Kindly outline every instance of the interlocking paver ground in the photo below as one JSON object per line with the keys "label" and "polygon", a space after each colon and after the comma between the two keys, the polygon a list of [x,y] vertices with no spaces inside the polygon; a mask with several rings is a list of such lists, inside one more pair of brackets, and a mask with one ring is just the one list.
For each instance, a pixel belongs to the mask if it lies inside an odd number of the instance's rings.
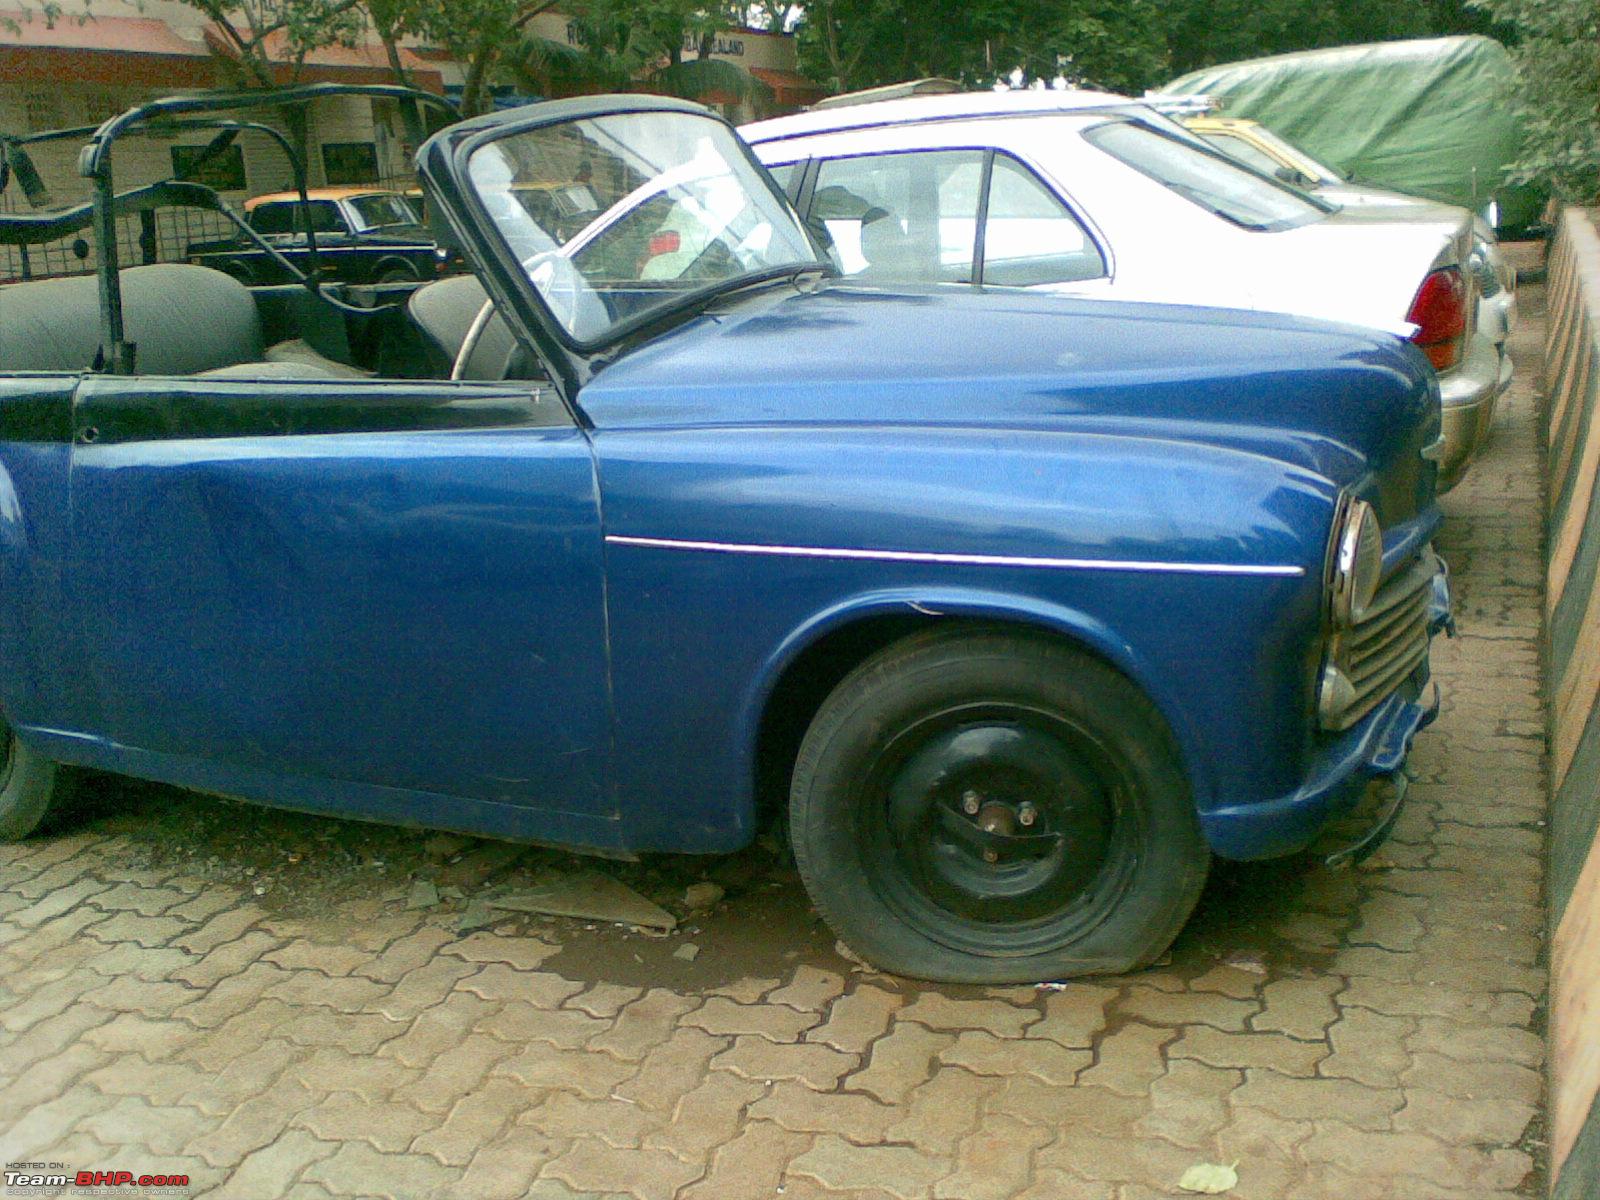
{"label": "interlocking paver ground", "polygon": [[[1435,650],[1446,711],[1415,747],[1416,784],[1391,844],[1361,870],[1335,872],[1304,861],[1218,869],[1192,925],[1157,970],[1055,990],[933,988],[874,974],[839,956],[783,861],[763,849],[717,864],[670,862],[616,868],[628,882],[665,903],[706,873],[728,896],[668,939],[518,913],[462,933],[462,909],[563,863],[559,854],[251,809],[136,783],[85,782],[86,817],[27,844],[0,848],[0,1160],[61,1161],[71,1169],[130,1167],[192,1174],[194,1194],[267,1200],[297,1197],[634,1197],[638,1200],[741,1200],[768,1197],[976,1200],[1135,1200],[1174,1195],[1181,1170],[1198,1161],[1238,1162],[1238,1200],[1334,1197],[1481,1200],[1538,1194],[1542,988],[1543,727],[1538,689],[1540,513],[1535,418],[1540,292],[1525,288],[1516,385],[1501,406],[1491,447],[1446,507],[1439,547],[1452,564],[1462,637]],[[417,878],[439,888],[438,904],[408,908]]]}

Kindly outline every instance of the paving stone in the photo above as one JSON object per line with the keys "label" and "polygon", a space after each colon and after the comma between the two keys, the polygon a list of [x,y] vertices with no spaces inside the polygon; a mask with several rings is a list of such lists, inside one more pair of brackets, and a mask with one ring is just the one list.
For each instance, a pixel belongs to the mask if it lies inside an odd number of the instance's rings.
{"label": "paving stone", "polygon": [[773,1084],[763,1097],[750,1105],[749,1114],[752,1119],[770,1121],[795,1133],[817,1133],[834,1131],[864,1145],[884,1141],[889,1127],[901,1118],[902,1108],[888,1105],[868,1095],[845,1091],[819,1092],[795,1081],[778,1081]]}
{"label": "paving stone", "polygon": [[907,1146],[859,1146],[830,1133],[817,1136],[811,1148],[794,1159],[788,1169],[795,1175],[808,1176],[835,1190],[864,1187],[873,1188],[907,1200],[923,1194],[949,1170],[948,1162]]}
{"label": "paving stone", "polygon": [[[730,1071],[745,1078],[763,1081],[794,1080],[820,1091],[828,1090],[838,1085],[839,1080],[858,1065],[859,1058],[820,1044],[809,1043],[783,1047],[759,1037],[742,1036],[735,1039],[732,1047],[711,1060],[713,1070]],[[854,1085],[870,1091],[873,1087],[858,1076]]]}
{"label": "paving stone", "polygon": [[334,1155],[311,1163],[302,1174],[305,1181],[324,1184],[335,1195],[380,1197],[384,1200],[412,1200],[417,1197],[448,1194],[445,1190],[458,1179],[459,1173],[423,1155],[396,1155],[379,1153],[362,1141],[343,1142]]}
{"label": "paving stone", "polygon": [[1405,1045],[1406,1039],[1416,1026],[1411,1018],[1385,1016],[1365,1009],[1351,1008],[1329,1030],[1329,1040],[1334,1052],[1321,1062],[1319,1073],[1328,1077],[1348,1078],[1375,1088],[1391,1088],[1399,1085],[1401,1072],[1410,1064],[1411,1056]]}
{"label": "paving stone", "polygon": [[935,1072],[931,1078],[913,1090],[902,1107],[903,1117],[886,1131],[886,1141],[912,1145],[944,1157],[953,1157],[960,1140],[979,1126],[982,1102],[1000,1089],[1000,1081],[956,1068],[945,1068]]}
{"label": "paving stone", "polygon": [[592,986],[565,1002],[567,1007],[578,1010],[596,1018],[605,1019],[613,1018],[629,1003],[643,994],[642,988],[600,983]]}
{"label": "paving stone", "polygon": [[1346,1079],[1302,1079],[1265,1070],[1246,1071],[1246,1082],[1233,1093],[1232,1100],[1235,1105],[1259,1108],[1271,1114],[1298,1120],[1317,1120],[1336,1113],[1349,1124],[1365,1130],[1388,1129],[1390,1118],[1403,1104],[1400,1090],[1372,1088]]}
{"label": "paving stone", "polygon": [[481,1032],[515,1045],[540,1040],[563,1049],[575,1049],[612,1028],[612,1021],[594,1017],[574,1009],[551,1010],[520,1001],[510,1001],[476,1026]]}
{"label": "paving stone", "polygon": [[1185,1029],[1180,1037],[1168,1047],[1168,1059],[1193,1059],[1214,1067],[1233,1068],[1267,1068],[1283,1074],[1309,1077],[1317,1073],[1317,1065],[1329,1055],[1328,1047],[1322,1043],[1302,1041],[1278,1033],[1228,1033],[1210,1026],[1196,1025]]}
{"label": "paving stone", "polygon": [[979,1075],[1008,1077],[1020,1074],[1031,1074],[1052,1085],[1071,1086],[1081,1072],[1093,1063],[1091,1051],[1068,1049],[1055,1042],[1042,1039],[1001,1038],[980,1029],[958,1033],[955,1043],[938,1054],[941,1064],[960,1067]]}
{"label": "paving stone", "polygon": [[246,1156],[229,1174],[224,1184],[217,1190],[207,1193],[207,1200],[256,1200],[281,1194],[287,1181],[292,1181],[307,1167],[328,1157],[337,1151],[338,1145],[321,1142],[302,1130],[291,1130],[269,1145]]}
{"label": "paving stone", "polygon": [[1164,1048],[1179,1036],[1179,1031],[1131,1022],[1101,1039],[1098,1049],[1098,1058],[1094,1065],[1079,1074],[1079,1083],[1108,1089],[1132,1096],[1146,1096],[1149,1086],[1165,1072]]}
{"label": "paving stone", "polygon": [[912,1089],[929,1077],[938,1054],[956,1043],[954,1035],[934,1032],[914,1024],[898,1022],[889,1033],[873,1043],[865,1067],[850,1076],[845,1086],[852,1090],[865,1092],[888,1104],[902,1104]]}
{"label": "paving stone", "polygon": [[1230,1122],[1227,1098],[1241,1083],[1242,1073],[1238,1070],[1213,1067],[1197,1061],[1180,1060],[1171,1063],[1166,1073],[1151,1084],[1149,1111],[1132,1127],[1138,1135],[1158,1138],[1197,1150],[1209,1148],[1218,1132]]}
{"label": "paving stone", "polygon": [[317,942],[307,938],[298,938],[260,956],[266,960],[288,970],[315,970],[329,976],[346,976],[376,957],[370,951],[348,946]]}
{"label": "paving stone", "polygon": [[1047,1085],[1032,1077],[1010,1079],[988,1104],[989,1112],[1014,1118],[1064,1135],[1085,1132],[1109,1136],[1126,1130],[1150,1109],[1148,1093],[1132,1096],[1088,1083],[1066,1088]]}
{"label": "paving stone", "polygon": [[1038,1022],[1042,1015],[1039,1011],[995,1000],[971,1001],[953,1000],[937,992],[924,992],[900,1012],[898,1019],[917,1022],[932,1029],[950,1031],[982,1030],[996,1037],[1019,1038],[1027,1027]]}
{"label": "paving stone", "polygon": [[1400,1082],[1408,1088],[1423,1088],[1468,1100],[1498,1098],[1511,1103],[1534,1104],[1542,1093],[1543,1079],[1538,1072],[1519,1065],[1455,1059],[1423,1051],[1411,1057],[1408,1065],[1400,1074]]}
{"label": "paving stone", "polygon": [[300,970],[288,973],[284,978],[262,993],[263,997],[279,999],[292,1006],[313,1006],[330,1008],[342,1013],[355,1013],[389,990],[385,984],[363,977],[330,977],[314,970]]}
{"label": "paving stone", "polygon": [[387,1057],[392,1057],[407,1067],[423,1068],[452,1046],[499,1006],[468,993],[451,993],[438,1003],[418,1013],[405,1028],[400,1036],[384,1044],[379,1053]]}
{"label": "paving stone", "polygon": [[[630,1078],[613,1089],[612,1095],[627,1101],[663,1111],[670,1111],[677,1098],[704,1078],[715,1057],[730,1046],[732,1039],[712,1036],[697,1028],[684,1026],[673,1031],[666,1041],[648,1051],[636,1069],[629,1069]],[[749,1039],[758,1043],[764,1039]]]}
{"label": "paving stone", "polygon": [[625,1006],[618,1015],[613,1029],[591,1040],[590,1048],[626,1061],[638,1061],[653,1047],[665,1041],[681,1017],[696,1007],[696,999],[677,995],[664,989],[656,988]]}
{"label": "paving stone", "polygon": [[935,1184],[933,1195],[940,1200],[1009,1200],[1023,1191],[1031,1178],[1031,1154],[1047,1143],[1052,1135],[1049,1131],[1013,1118],[991,1116],[959,1143],[954,1160],[955,1170]]}
{"label": "paving stone", "polygon": [[1334,977],[1317,978],[1276,980],[1266,985],[1262,993],[1264,1004],[1261,1012],[1250,1018],[1248,1027],[1257,1031],[1278,1032],[1305,1040],[1322,1040],[1328,1028],[1340,1015],[1331,998],[1343,987],[1342,981]]}
{"label": "paving stone", "polygon": [[457,990],[470,992],[489,1001],[526,1003],[540,1008],[555,1009],[583,989],[584,984],[547,972],[521,970],[495,961],[482,967],[457,985]]}
{"label": "paving stone", "polygon": [[375,959],[356,968],[356,973],[381,982],[396,983],[408,972],[424,965],[445,946],[455,940],[452,934],[437,926],[425,925],[420,929],[396,938]]}
{"label": "paving stone", "polygon": [[413,1152],[427,1153],[445,1165],[467,1167],[481,1148],[487,1146],[515,1119],[541,1101],[542,1093],[533,1092],[507,1079],[489,1079],[456,1102],[442,1124],[419,1135],[410,1147]]}
{"label": "paving stone", "polygon": [[407,1104],[369,1101],[346,1092],[338,1092],[297,1114],[293,1123],[308,1130],[321,1141],[337,1144],[364,1141],[377,1151],[397,1155],[407,1150],[414,1138],[434,1125],[428,1116]]}
{"label": "paving stone", "polygon": [[1433,1138],[1417,1134],[1397,1132],[1368,1132],[1360,1136],[1337,1121],[1326,1121],[1299,1150],[1308,1162],[1330,1164],[1359,1177],[1380,1178],[1402,1175],[1460,1191],[1508,1189],[1520,1186],[1531,1168],[1531,1159],[1521,1151],[1501,1150],[1486,1152],[1473,1148],[1444,1145]]}
{"label": "paving stone", "polygon": [[557,1180],[541,1181],[535,1177],[555,1155],[565,1150],[565,1146],[532,1129],[518,1128],[511,1131],[504,1140],[479,1149],[459,1179],[450,1187],[450,1195],[465,1200],[529,1200],[543,1192],[554,1197],[551,1187],[565,1188]]}
{"label": "paving stone", "polygon": [[[340,1095],[349,1094],[372,1106],[390,1098],[407,1101],[404,1089],[423,1077],[417,1072],[407,1068],[394,1059],[375,1056],[353,1056],[336,1047],[323,1047],[302,1053],[286,1070],[310,1089]],[[288,1046],[285,1042],[276,1052],[281,1058]]]}
{"label": "paving stone", "polygon": [[501,1062],[493,1070],[494,1075],[512,1078],[524,1086],[539,1089],[563,1089],[594,1099],[600,1099],[610,1094],[612,1088],[634,1074],[636,1067],[608,1057],[583,1051],[562,1051],[541,1044]]}
{"label": "paving stone", "polygon": [[903,996],[868,984],[861,984],[834,1002],[824,1023],[806,1033],[806,1040],[825,1043],[840,1051],[859,1054],[887,1031],[895,1013],[904,1003]]}
{"label": "paving stone", "polygon": [[614,1194],[622,1193],[644,1200],[672,1200],[678,1190],[699,1177],[701,1169],[683,1162],[668,1152],[645,1149],[618,1149],[596,1138],[585,1138],[573,1143],[569,1150],[546,1165],[542,1174],[564,1182],[579,1192]]}
{"label": "paving stone", "polygon": [[532,1128],[556,1141],[567,1142],[586,1137],[596,1137],[617,1149],[637,1149],[642,1145],[646,1134],[659,1128],[667,1118],[666,1114],[653,1112],[631,1101],[615,1097],[604,1100],[588,1100],[564,1091],[553,1091],[538,1104],[524,1111],[518,1118],[518,1124]]}
{"label": "paving stone", "polygon": [[706,1000],[704,1005],[684,1017],[682,1023],[716,1035],[747,1035],[758,1036],[774,1042],[793,1042],[798,1040],[802,1032],[818,1023],[817,1014],[799,1011],[786,1006],[763,1003],[746,1005],[736,1003],[728,998],[713,996]]}
{"label": "paving stone", "polygon": [[[699,1084],[683,1094],[674,1105],[667,1123],[644,1137],[645,1146],[667,1150],[690,1164],[704,1164],[714,1149],[735,1137],[744,1123],[747,1112],[768,1093],[766,1084],[724,1072],[712,1072]],[[798,1084],[782,1083],[774,1086],[790,1088],[810,1096],[819,1095]]]}
{"label": "paving stone", "polygon": [[732,1196],[769,1197],[778,1195],[789,1165],[813,1140],[807,1135],[797,1134],[764,1121],[752,1120],[743,1127],[738,1136],[718,1148],[702,1178],[679,1194],[678,1200],[726,1200]]}
{"label": "paving stone", "polygon": [[1071,983],[1063,991],[1046,995],[1044,1017],[1027,1031],[1028,1037],[1049,1039],[1071,1048],[1087,1048],[1106,1025],[1106,1007],[1119,995],[1115,990],[1092,984]]}
{"label": "paving stone", "polygon": [[808,1013],[821,1013],[844,992],[845,978],[838,973],[807,965],[798,967],[789,983],[769,993],[765,998],[765,1003],[786,1005]]}

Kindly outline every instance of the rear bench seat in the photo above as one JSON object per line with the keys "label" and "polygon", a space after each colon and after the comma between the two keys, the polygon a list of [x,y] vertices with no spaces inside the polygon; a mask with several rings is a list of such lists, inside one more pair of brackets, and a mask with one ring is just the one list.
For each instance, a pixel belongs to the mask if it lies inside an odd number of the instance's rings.
{"label": "rear bench seat", "polygon": [[[327,378],[365,378],[369,373],[323,356],[299,339],[264,348],[260,318],[249,290],[233,277],[211,268],[184,264],[154,264],[120,271],[125,338],[136,345],[135,373],[142,375],[175,375],[250,379]],[[88,275],[0,286],[0,371],[83,371],[92,367],[100,346],[98,278]]]}

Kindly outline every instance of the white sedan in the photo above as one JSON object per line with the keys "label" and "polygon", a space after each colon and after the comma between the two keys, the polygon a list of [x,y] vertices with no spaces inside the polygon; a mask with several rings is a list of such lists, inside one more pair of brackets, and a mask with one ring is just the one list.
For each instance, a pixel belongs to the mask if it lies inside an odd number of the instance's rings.
{"label": "white sedan", "polygon": [[1088,92],[1022,91],[932,96],[832,108],[746,125],[739,131],[778,178],[845,275],[885,282],[1019,287],[1078,296],[1279,311],[1378,327],[1412,337],[1439,372],[1445,433],[1439,456],[1441,490],[1458,481],[1483,440],[1503,384],[1500,347],[1476,330],[1477,282],[1469,266],[1474,232],[1465,211],[1442,210],[1438,221],[1388,220],[1379,206],[1340,208],[1242,167],[1145,105],[1122,97]]}

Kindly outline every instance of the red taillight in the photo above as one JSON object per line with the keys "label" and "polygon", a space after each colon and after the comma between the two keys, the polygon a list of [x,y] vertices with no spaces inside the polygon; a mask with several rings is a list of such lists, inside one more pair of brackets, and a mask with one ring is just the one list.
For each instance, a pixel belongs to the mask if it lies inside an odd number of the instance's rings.
{"label": "red taillight", "polygon": [[681,235],[676,231],[668,231],[654,234],[649,240],[649,253],[651,257],[678,252],[681,247]]}
{"label": "red taillight", "polygon": [[1419,327],[1410,339],[1421,348],[1436,369],[1442,370],[1452,366],[1459,360],[1468,324],[1469,290],[1460,269],[1452,267],[1434,271],[1428,275],[1419,289],[1406,318]]}

